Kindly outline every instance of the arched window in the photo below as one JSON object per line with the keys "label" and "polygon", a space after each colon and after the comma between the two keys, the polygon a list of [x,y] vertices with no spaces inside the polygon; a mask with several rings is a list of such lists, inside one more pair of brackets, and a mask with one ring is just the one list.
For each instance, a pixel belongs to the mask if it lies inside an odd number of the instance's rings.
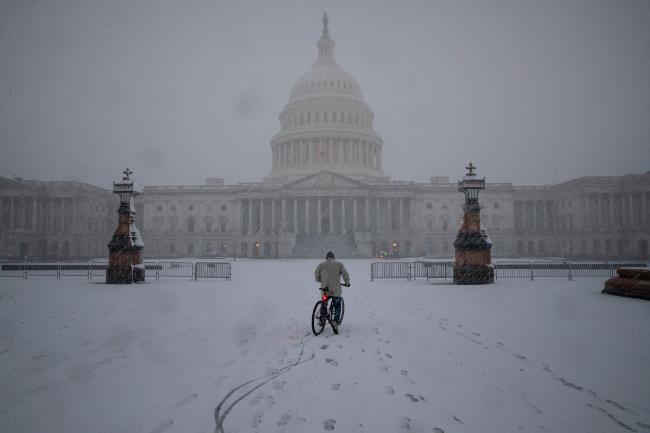
{"label": "arched window", "polygon": [[193,216],[189,216],[188,219],[188,223],[187,228],[188,226],[188,232],[192,233],[194,232],[195,224],[195,217]]}

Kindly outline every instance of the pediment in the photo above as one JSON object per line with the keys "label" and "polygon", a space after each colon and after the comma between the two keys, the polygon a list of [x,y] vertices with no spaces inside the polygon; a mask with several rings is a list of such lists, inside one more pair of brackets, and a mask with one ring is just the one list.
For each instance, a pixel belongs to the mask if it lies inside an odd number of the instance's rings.
{"label": "pediment", "polygon": [[337,189],[346,188],[357,188],[365,186],[360,182],[347,177],[327,170],[323,170],[290,183],[284,187],[288,189],[315,189],[319,188],[326,189],[333,188]]}

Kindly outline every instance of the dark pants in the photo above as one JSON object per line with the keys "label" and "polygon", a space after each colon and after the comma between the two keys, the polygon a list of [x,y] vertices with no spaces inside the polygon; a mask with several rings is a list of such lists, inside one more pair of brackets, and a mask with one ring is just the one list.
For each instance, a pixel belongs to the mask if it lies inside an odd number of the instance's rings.
{"label": "dark pants", "polygon": [[343,298],[341,297],[334,296],[330,296],[330,297],[332,301],[332,311],[333,315],[332,320],[335,320],[337,323],[340,322],[341,310],[341,302]]}

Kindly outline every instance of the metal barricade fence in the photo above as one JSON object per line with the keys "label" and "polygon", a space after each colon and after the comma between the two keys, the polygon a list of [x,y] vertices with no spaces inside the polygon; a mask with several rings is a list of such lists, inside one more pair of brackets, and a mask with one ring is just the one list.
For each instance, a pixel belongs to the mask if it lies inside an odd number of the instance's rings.
{"label": "metal barricade fence", "polygon": [[5,277],[11,277],[26,278],[26,263],[22,262],[8,262],[0,264],[0,276]]}
{"label": "metal barricade fence", "polygon": [[159,263],[157,262],[148,261],[144,261],[145,271],[145,278],[154,278],[159,281],[161,267]]}
{"label": "metal barricade fence", "polygon": [[88,277],[88,262],[66,262],[64,263],[59,263],[59,269],[58,278],[65,276],[77,276]]}
{"label": "metal barricade fence", "polygon": [[88,278],[91,279],[94,277],[105,277],[106,273],[106,270],[108,266],[108,262],[90,262],[88,265]]}
{"label": "metal barricade fence", "polygon": [[231,280],[231,263],[227,262],[207,262],[200,261],[195,263],[195,275],[194,277],[196,281],[200,278],[223,278],[227,280]]}
{"label": "metal barricade fence", "polygon": [[61,264],[57,262],[54,263],[50,262],[28,262],[24,264],[25,276],[26,279],[29,276],[54,276],[60,279],[60,268]]}
{"label": "metal barricade fence", "polygon": [[375,279],[402,278],[411,279],[410,268],[410,262],[373,262],[371,265],[371,282]]}
{"label": "metal barricade fence", "polygon": [[533,279],[534,275],[532,271],[532,262],[528,261],[514,260],[501,260],[493,264],[496,279],[501,278],[528,278]]}
{"label": "metal barricade fence", "polygon": [[157,263],[160,267],[159,272],[159,276],[164,277],[185,277],[193,279],[194,275],[194,264],[191,262],[166,262],[162,261]]}

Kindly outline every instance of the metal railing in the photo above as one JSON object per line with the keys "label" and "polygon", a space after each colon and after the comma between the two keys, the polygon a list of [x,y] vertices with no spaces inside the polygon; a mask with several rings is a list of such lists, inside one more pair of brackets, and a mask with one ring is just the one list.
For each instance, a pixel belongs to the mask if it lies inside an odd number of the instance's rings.
{"label": "metal railing", "polygon": [[[54,277],[58,279],[65,277],[86,277],[90,279],[97,277],[105,277],[108,261],[92,261],[90,262],[16,262],[0,263],[0,277],[16,277],[20,278],[37,277]],[[184,277],[194,281],[203,278],[222,278],[230,281],[232,275],[231,262],[198,261],[196,262],[144,261],[146,276],[150,279],[158,280],[162,277]]]}
{"label": "metal railing", "polygon": [[405,278],[409,281],[411,279],[410,264],[409,262],[373,262],[371,265],[371,282],[375,279],[394,278]]}
{"label": "metal railing", "polygon": [[228,262],[196,262],[195,267],[195,280],[202,278],[223,278],[227,280],[231,280],[231,264]]}
{"label": "metal railing", "polygon": [[[495,279],[506,278],[526,278],[532,280],[536,278],[554,277],[565,278],[569,280],[580,277],[614,277],[617,268],[624,267],[641,267],[646,268],[650,267],[648,262],[629,260],[588,261],[557,260],[539,259],[541,260],[498,260],[493,263]],[[439,278],[447,279],[453,277],[453,261],[414,261],[412,262],[372,262],[371,267],[371,281],[378,279],[403,278],[407,280],[413,280],[419,278],[424,278],[428,279]]]}

